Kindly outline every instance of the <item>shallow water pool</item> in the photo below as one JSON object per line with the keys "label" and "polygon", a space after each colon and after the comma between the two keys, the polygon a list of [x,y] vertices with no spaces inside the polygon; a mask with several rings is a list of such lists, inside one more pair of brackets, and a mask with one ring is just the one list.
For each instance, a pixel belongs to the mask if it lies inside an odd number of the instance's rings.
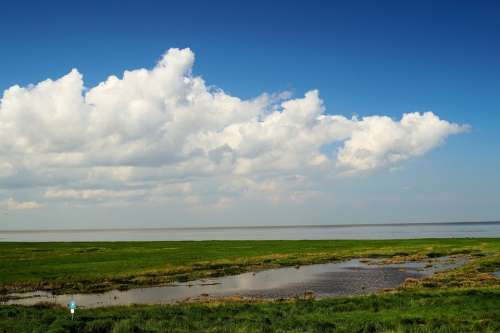
{"label": "shallow water pool", "polygon": [[273,269],[216,278],[191,281],[186,283],[157,287],[140,288],[123,291],[113,290],[105,293],[64,295],[57,295],[44,291],[27,293],[9,294],[10,299],[2,304],[14,304],[31,305],[41,302],[49,302],[66,306],[73,298],[79,307],[94,307],[139,304],[168,304],[195,298],[214,297],[223,297],[237,295],[244,297],[261,298],[286,298],[306,295],[312,295],[316,297],[361,295],[373,293],[385,288],[393,288],[402,284],[406,278],[419,278],[431,275],[436,272],[456,268],[466,263],[465,259],[454,260],[447,257],[443,257],[427,261],[385,265],[375,260],[364,260],[354,259],[342,262]]}

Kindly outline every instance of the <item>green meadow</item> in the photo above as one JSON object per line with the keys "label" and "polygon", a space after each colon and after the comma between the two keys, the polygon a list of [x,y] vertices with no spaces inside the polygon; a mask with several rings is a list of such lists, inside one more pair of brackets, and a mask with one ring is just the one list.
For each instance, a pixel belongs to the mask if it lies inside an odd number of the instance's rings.
{"label": "green meadow", "polygon": [[78,310],[73,321],[66,308],[47,304],[32,306],[0,306],[0,332],[336,332],[500,332],[500,278],[491,273],[500,271],[500,239],[426,239],[422,240],[360,241],[236,241],[39,243],[0,243],[0,287],[5,298],[9,292],[42,289],[58,292],[89,292],[157,285],[209,276],[219,276],[266,268],[334,261],[352,258],[386,258],[389,263],[407,260],[422,260],[446,255],[465,256],[470,259],[465,266],[420,280],[409,280],[397,289],[369,296],[320,299],[302,299],[267,301],[229,299],[171,305],[128,306]]}
{"label": "green meadow", "polygon": [[338,240],[292,241],[180,241],[156,242],[93,242],[69,243],[0,243],[0,288],[4,293],[10,291],[50,290],[57,292],[88,292],[156,285],[205,277],[213,277],[275,267],[299,265],[342,260],[350,258],[377,257],[405,257],[422,258],[458,254],[486,256],[500,253],[500,239],[426,239],[422,240],[372,240],[368,241]]}
{"label": "green meadow", "polygon": [[365,297],[335,298],[314,301],[306,300],[254,303],[248,302],[229,302],[217,304],[185,304],[170,306],[144,306],[116,307],[82,310],[77,311],[75,319],[71,320],[67,309],[43,306],[24,307],[18,306],[0,307],[0,332],[128,332],[324,332],[427,332],[432,333],[447,332],[500,332],[500,289],[486,289],[421,292],[404,292]]}

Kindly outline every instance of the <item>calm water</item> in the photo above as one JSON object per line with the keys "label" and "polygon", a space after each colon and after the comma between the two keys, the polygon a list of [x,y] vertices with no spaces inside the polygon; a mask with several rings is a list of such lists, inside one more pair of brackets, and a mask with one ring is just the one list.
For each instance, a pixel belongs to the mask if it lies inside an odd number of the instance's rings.
{"label": "calm water", "polygon": [[393,288],[399,286],[407,277],[418,278],[430,275],[436,272],[456,268],[466,263],[465,259],[453,260],[447,257],[434,259],[431,264],[427,262],[416,262],[386,265],[379,265],[375,259],[368,263],[355,259],[343,262],[304,266],[296,268],[282,268],[210,279],[192,281],[188,283],[161,287],[142,288],[123,291],[113,290],[106,293],[66,295],[53,295],[49,292],[39,292],[8,295],[21,298],[9,300],[4,304],[15,304],[32,305],[43,301],[59,304],[65,306],[73,298],[80,307],[95,307],[117,305],[144,304],[162,304],[185,300],[189,298],[218,297],[230,296],[237,294],[244,297],[261,298],[285,298],[299,296],[304,296],[306,292],[313,293],[317,297],[356,295],[370,294],[384,288]]}
{"label": "calm water", "polygon": [[190,228],[138,229],[96,230],[63,230],[41,231],[0,231],[0,241],[135,241],[176,240],[266,240],[281,239],[285,240],[308,239],[393,239],[426,238],[475,237],[500,237],[500,222],[472,222],[470,223],[403,224],[398,224],[322,226],[244,227]]}

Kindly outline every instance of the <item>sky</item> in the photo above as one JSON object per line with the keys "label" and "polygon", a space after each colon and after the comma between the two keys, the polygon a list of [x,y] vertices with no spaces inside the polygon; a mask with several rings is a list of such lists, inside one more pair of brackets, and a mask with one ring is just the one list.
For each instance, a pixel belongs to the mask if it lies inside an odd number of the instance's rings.
{"label": "sky", "polygon": [[2,5],[0,65],[0,229],[56,229],[391,223],[500,220],[500,18],[500,4],[496,1],[215,1],[166,2],[162,1],[12,1]]}

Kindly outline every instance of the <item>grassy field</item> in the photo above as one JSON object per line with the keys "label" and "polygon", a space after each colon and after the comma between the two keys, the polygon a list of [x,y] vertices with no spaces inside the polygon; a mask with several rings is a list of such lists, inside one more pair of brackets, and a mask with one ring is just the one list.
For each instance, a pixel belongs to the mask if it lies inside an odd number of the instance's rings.
{"label": "grassy field", "polygon": [[336,298],[313,301],[301,300],[297,301],[252,303],[230,302],[218,304],[189,304],[170,306],[151,306],[115,307],[97,309],[79,310],[72,321],[67,310],[62,308],[38,306],[34,307],[24,307],[18,306],[0,307],[0,332],[41,332],[45,333],[68,332],[107,332],[120,333],[143,332],[371,332],[427,332],[431,333],[470,332],[500,332],[500,289],[496,288],[439,291],[403,292],[366,297]]}
{"label": "grassy field", "polygon": [[424,240],[356,241],[244,241],[158,242],[97,242],[75,243],[0,243],[0,292],[39,290],[51,290],[57,292],[88,292],[109,290],[114,288],[125,289],[140,286],[159,285],[176,281],[184,281],[197,278],[226,275],[265,268],[315,263],[339,260],[356,257],[391,257],[396,256],[414,259],[453,254],[467,254],[475,256],[491,256],[500,254],[500,239],[430,239]]}
{"label": "grassy field", "polygon": [[82,291],[103,290],[116,287],[128,288],[140,285],[151,285],[206,276],[215,276],[262,268],[338,260],[354,257],[386,257],[388,262],[425,259],[445,255],[467,256],[470,260],[465,266],[420,280],[408,279],[399,289],[371,296],[307,300],[303,299],[280,301],[237,300],[231,299],[173,305],[130,306],[79,310],[72,321],[67,309],[53,305],[23,306],[0,306],[0,332],[109,332],[118,333],[147,332],[419,332],[500,332],[500,278],[490,273],[500,271],[500,239],[435,239],[431,240],[356,241],[248,241],[170,242],[84,243],[0,243],[0,282],[4,293],[18,289],[30,290],[36,288],[53,289],[57,291],[76,290]]}

